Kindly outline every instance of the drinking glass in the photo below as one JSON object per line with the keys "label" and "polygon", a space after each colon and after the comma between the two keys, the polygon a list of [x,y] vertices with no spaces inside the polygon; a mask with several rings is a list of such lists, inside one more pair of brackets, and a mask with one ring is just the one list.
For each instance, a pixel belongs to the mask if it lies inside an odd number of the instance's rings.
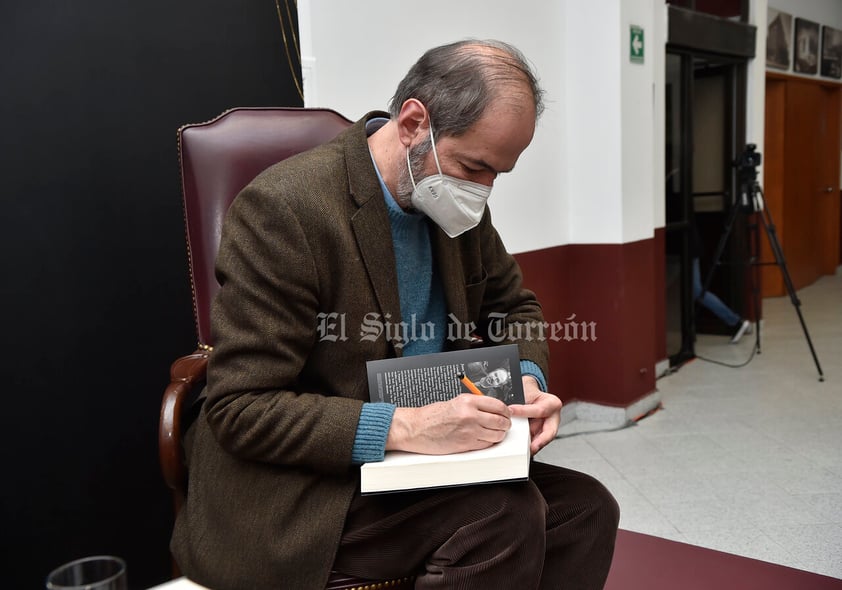
{"label": "drinking glass", "polygon": [[127,590],[126,564],[123,559],[113,556],[92,556],[73,561],[56,568],[47,576],[46,585],[47,590]]}

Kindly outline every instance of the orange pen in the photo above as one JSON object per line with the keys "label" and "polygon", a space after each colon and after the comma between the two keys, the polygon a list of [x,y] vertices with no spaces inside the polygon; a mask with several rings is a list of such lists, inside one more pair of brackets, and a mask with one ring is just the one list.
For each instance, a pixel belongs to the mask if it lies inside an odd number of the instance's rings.
{"label": "orange pen", "polygon": [[472,394],[477,395],[484,395],[474,383],[463,373],[459,373],[456,375]]}

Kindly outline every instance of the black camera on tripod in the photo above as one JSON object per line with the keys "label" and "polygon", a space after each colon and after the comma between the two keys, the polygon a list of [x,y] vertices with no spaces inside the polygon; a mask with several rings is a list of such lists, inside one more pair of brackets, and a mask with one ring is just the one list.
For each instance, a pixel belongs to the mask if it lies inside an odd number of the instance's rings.
{"label": "black camera on tripod", "polygon": [[737,172],[740,199],[738,205],[745,211],[750,212],[755,210],[755,198],[758,187],[757,178],[757,167],[761,165],[762,159],[761,153],[757,152],[755,144],[751,143],[746,145],[742,153],[734,160],[733,165]]}
{"label": "black camera on tripod", "polygon": [[756,168],[761,165],[762,158],[761,153],[756,151],[756,144],[751,143],[746,145],[742,153],[735,160],[733,165],[739,171],[745,171],[751,168],[756,174]]}

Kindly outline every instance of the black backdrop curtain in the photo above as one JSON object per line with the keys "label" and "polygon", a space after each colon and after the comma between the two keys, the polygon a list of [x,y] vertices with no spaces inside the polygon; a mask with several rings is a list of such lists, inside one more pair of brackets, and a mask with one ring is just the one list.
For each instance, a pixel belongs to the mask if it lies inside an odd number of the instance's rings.
{"label": "black backdrop curtain", "polygon": [[[0,530],[4,588],[42,588],[48,570],[74,558],[105,552],[126,558],[131,588],[145,588],[166,580],[170,571],[168,541],[172,522],[170,498],[158,472],[156,435],[159,405],[171,361],[195,347],[177,165],[176,130],[182,123],[206,121],[231,106],[302,105],[291,71],[301,78],[296,54],[286,57],[277,4],[273,0],[247,1],[8,0],[0,4],[0,339],[0,387],[2,391]],[[292,0],[280,0],[288,44],[294,42],[285,7],[295,8]]]}

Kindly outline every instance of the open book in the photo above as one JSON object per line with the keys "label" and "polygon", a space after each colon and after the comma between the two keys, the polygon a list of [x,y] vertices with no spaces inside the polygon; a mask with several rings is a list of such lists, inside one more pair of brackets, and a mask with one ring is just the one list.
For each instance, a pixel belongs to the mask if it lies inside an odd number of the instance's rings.
{"label": "open book", "polygon": [[[453,398],[461,393],[470,393],[474,386],[482,394],[496,397],[508,403],[524,403],[519,356],[517,344],[468,350],[371,361],[367,365],[371,401],[416,407]],[[384,461],[362,464],[361,469],[361,492],[365,494],[527,479],[531,455],[528,418],[513,418],[511,427],[503,441],[485,449],[445,455],[432,455],[394,451],[387,452]]]}

